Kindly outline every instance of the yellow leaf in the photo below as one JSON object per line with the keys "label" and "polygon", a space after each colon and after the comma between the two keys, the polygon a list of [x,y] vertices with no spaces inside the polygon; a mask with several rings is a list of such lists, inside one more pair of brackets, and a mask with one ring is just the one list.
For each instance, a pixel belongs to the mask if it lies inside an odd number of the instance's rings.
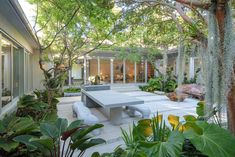
{"label": "yellow leaf", "polygon": [[169,115],[168,118],[168,120],[170,124],[173,128],[173,129],[177,129],[176,128],[179,124],[179,117],[174,115]]}
{"label": "yellow leaf", "polygon": [[143,119],[138,121],[138,125],[143,126],[151,126],[151,119]]}
{"label": "yellow leaf", "polygon": [[148,127],[144,128],[144,136],[147,137],[148,137],[153,134],[153,132],[152,127]]}

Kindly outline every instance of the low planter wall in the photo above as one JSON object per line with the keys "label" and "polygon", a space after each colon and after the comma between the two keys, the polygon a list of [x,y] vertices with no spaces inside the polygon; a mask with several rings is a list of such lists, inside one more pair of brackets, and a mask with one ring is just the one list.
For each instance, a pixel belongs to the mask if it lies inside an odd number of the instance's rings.
{"label": "low planter wall", "polygon": [[72,93],[64,92],[64,97],[70,97],[77,96],[81,96],[81,92]]}
{"label": "low planter wall", "polygon": [[110,90],[110,85],[84,85],[80,87],[82,88],[81,89],[85,90],[86,91],[91,91],[106,90]]}
{"label": "low planter wall", "polygon": [[166,93],[162,91],[154,91],[155,94],[160,95],[165,95]]}

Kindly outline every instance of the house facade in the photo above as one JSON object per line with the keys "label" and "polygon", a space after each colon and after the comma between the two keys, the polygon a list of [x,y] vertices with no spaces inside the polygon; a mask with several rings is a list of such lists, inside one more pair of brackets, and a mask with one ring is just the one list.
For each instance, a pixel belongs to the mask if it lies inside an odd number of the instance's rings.
{"label": "house facade", "polygon": [[[156,66],[161,73],[165,73],[169,67],[176,76],[177,74],[177,49],[172,49],[167,52],[167,55],[157,56],[153,66],[144,56],[141,60],[137,62],[125,59],[121,59],[118,57],[119,51],[103,51],[97,50],[90,54],[83,56],[79,58],[77,63],[73,65],[71,75],[73,81],[69,82],[76,82],[76,80],[80,80],[85,84],[89,84],[92,77],[99,76],[102,84],[112,84],[119,83],[117,84],[136,83],[147,83],[149,79],[154,77],[158,75],[158,72],[154,68]],[[193,78],[197,69],[200,65],[198,57],[193,56],[189,58],[185,63],[184,71],[187,75],[189,79]]]}
{"label": "house facade", "polygon": [[17,0],[1,0],[0,3],[0,66],[0,104],[0,115],[1,117],[7,113],[14,110],[16,107],[16,103],[20,96],[31,91],[35,89],[41,89],[41,84],[42,76],[38,64],[38,60],[39,56],[37,51],[37,43],[33,34],[31,28],[27,19],[24,14],[22,9],[19,4]]}

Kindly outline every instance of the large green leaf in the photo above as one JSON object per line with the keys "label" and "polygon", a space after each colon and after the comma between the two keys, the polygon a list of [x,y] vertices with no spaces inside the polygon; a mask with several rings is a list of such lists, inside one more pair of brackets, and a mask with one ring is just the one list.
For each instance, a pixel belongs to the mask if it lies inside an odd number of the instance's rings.
{"label": "large green leaf", "polygon": [[50,138],[44,137],[40,137],[42,138],[31,138],[30,141],[31,143],[39,148],[44,149],[42,148],[50,150],[53,148],[54,144],[52,139]]}
{"label": "large green leaf", "polygon": [[79,150],[83,151],[91,147],[101,144],[105,143],[106,141],[100,138],[96,138],[98,139],[92,139],[88,142],[83,143],[83,144],[78,147]]}
{"label": "large green leaf", "polygon": [[83,121],[81,120],[75,120],[77,121],[73,121],[68,127],[67,130],[70,130],[80,127]]}
{"label": "large green leaf", "polygon": [[[167,140],[168,141],[163,142],[159,141],[160,142],[155,142],[152,146],[152,148],[149,148],[150,145],[147,145],[147,148],[149,149],[145,149],[145,150],[148,155],[148,156],[161,157],[178,157],[180,154],[181,153],[184,139],[183,134],[178,131],[172,131],[169,136]],[[146,146],[142,145],[143,148]]]}
{"label": "large green leaf", "polygon": [[9,152],[13,151],[15,149],[19,146],[19,143],[14,141],[5,141],[4,139],[0,139],[0,149],[1,147],[4,151]]}
{"label": "large green leaf", "polygon": [[196,148],[198,150],[204,154],[210,157],[234,157],[235,155],[235,137],[231,135],[228,131],[222,128],[221,128],[215,124],[209,124],[206,122],[196,122],[197,125],[203,130],[202,134],[199,134],[192,130],[186,131],[184,134],[185,138],[189,139],[191,142]]}
{"label": "large green leaf", "polygon": [[73,150],[79,147],[84,144],[84,143],[90,139],[90,137],[84,137],[86,138],[78,139],[72,144],[71,145],[71,149],[73,149]]}
{"label": "large green leaf", "polygon": [[59,132],[58,135],[61,135],[66,129],[68,125],[68,123],[67,119],[58,118],[56,122],[55,123],[56,127],[57,127]]}
{"label": "large green leaf", "polygon": [[57,138],[59,138],[59,131],[55,124],[47,123],[42,123],[40,126],[41,133],[44,135],[54,139]]}
{"label": "large green leaf", "polygon": [[72,137],[72,139],[74,142],[77,138],[78,139],[82,138],[94,130],[98,129],[104,126],[102,125],[104,124],[96,124],[80,131],[78,131],[75,133],[74,134]]}
{"label": "large green leaf", "polygon": [[34,150],[38,147],[36,146],[31,142],[30,141],[31,138],[34,138],[34,136],[30,135],[22,135],[15,137],[13,140],[24,144],[29,148],[27,149]]}
{"label": "large green leaf", "polygon": [[15,132],[16,135],[18,135],[22,134],[27,133],[37,128],[37,126],[36,124],[32,119],[28,118],[18,118],[20,119],[16,122],[18,123],[14,123],[14,126],[12,126],[11,130]]}
{"label": "large green leaf", "polygon": [[201,101],[199,102],[198,103],[196,109],[196,114],[197,112],[198,116],[205,116],[205,102]]}

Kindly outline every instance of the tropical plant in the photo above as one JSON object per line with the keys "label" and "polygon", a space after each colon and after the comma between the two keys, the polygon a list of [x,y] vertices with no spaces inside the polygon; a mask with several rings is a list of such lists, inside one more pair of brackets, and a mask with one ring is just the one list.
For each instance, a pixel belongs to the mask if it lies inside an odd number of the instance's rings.
{"label": "tropical plant", "polygon": [[[123,131],[123,138],[126,145],[126,149],[117,149],[121,155],[119,156],[123,156],[133,157],[137,156],[146,157],[185,157],[231,157],[235,156],[235,150],[231,147],[235,141],[235,137],[231,133],[215,124],[209,124],[208,122],[199,120],[200,116],[196,117],[191,115],[187,115],[183,116],[184,121],[180,122],[180,117],[172,115],[168,115],[168,121],[171,127],[166,126],[162,116],[157,114],[154,118],[150,119],[145,119],[138,121],[137,125],[134,124],[134,128],[128,132]],[[116,153],[116,149],[113,153],[101,154],[105,157],[114,157]],[[95,153],[94,156],[95,157],[100,154]]]}
{"label": "tropical plant", "polygon": [[148,85],[142,86],[140,86],[140,88],[142,91],[153,92],[157,90],[159,91],[163,91],[167,93],[169,92],[173,92],[177,87],[177,84],[175,79],[170,76],[165,77],[163,76],[158,76],[160,77],[153,78],[149,80]]}
{"label": "tropical plant", "polygon": [[89,134],[93,131],[102,127],[104,126],[101,124],[96,124],[92,126],[87,126],[83,125],[81,120],[77,120],[68,125],[68,121],[65,119],[60,118],[56,121],[52,123],[50,122],[44,122],[40,124],[40,128],[41,136],[39,137],[31,135],[24,135],[16,136],[13,141],[19,142],[25,144],[30,151],[37,151],[41,152],[43,156],[59,157],[61,156],[65,157],[69,157],[73,156],[75,149],[79,150],[79,154],[78,157],[80,157],[85,153],[86,149],[105,142],[103,139],[98,138],[94,138]]}
{"label": "tropical plant", "polygon": [[23,95],[19,100],[17,104],[17,109],[16,116],[23,117],[30,117],[37,121],[43,118],[45,114],[48,107],[48,104],[38,99],[33,95]]}
{"label": "tropical plant", "polygon": [[37,136],[39,131],[37,123],[34,122],[31,118],[23,117],[17,117],[14,115],[10,115],[12,116],[6,116],[4,119],[0,120],[0,152],[1,156],[5,157],[18,156],[26,156],[26,155],[28,152],[26,147],[18,142],[13,140],[16,137],[22,135],[29,136],[27,135],[32,135]]}
{"label": "tropical plant", "polygon": [[[55,110],[56,108],[57,103],[58,105],[59,100],[55,98],[57,97],[55,97],[57,94],[55,90],[53,93],[53,98],[52,96],[51,98],[52,95],[49,94],[49,91],[45,90],[35,90],[34,93],[36,96],[38,100],[38,101],[46,103],[50,106],[47,106],[52,110]],[[48,101],[50,100],[50,105],[49,105]]]}

